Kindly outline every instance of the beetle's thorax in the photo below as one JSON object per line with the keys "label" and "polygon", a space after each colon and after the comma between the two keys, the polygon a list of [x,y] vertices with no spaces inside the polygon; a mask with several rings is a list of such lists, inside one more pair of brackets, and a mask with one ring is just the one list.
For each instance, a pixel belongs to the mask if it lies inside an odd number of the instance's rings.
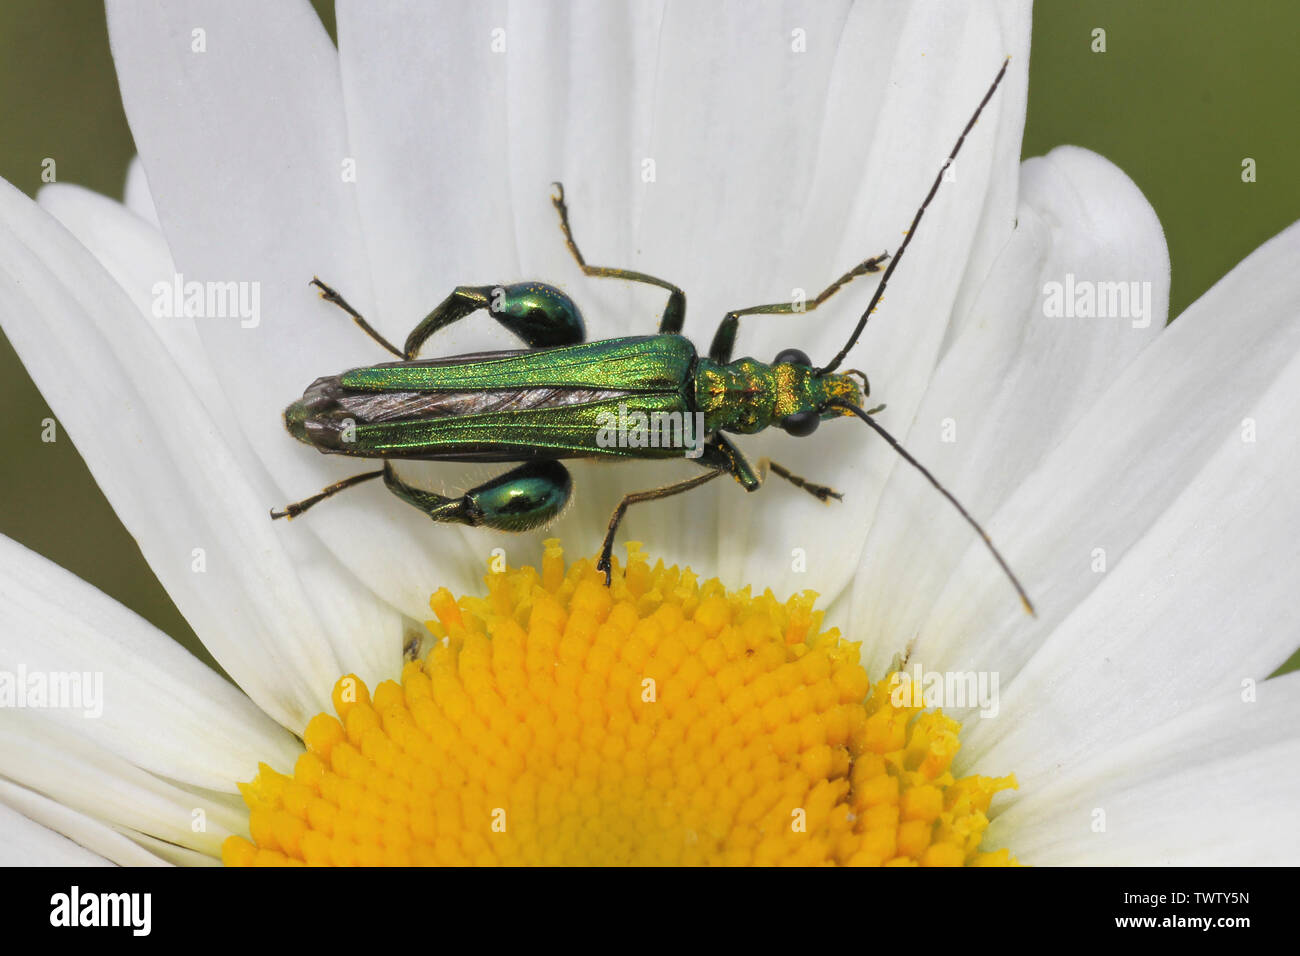
{"label": "beetle's thorax", "polygon": [[746,357],[724,365],[702,358],[697,364],[695,380],[696,408],[704,414],[706,433],[721,430],[743,434],[754,433],[781,422],[786,417],[800,412],[817,411],[829,418],[843,413],[839,410],[824,412],[828,402],[835,398],[844,398],[856,403],[861,400],[860,390],[851,378],[836,374],[819,377],[809,368],[793,364],[768,364]]}

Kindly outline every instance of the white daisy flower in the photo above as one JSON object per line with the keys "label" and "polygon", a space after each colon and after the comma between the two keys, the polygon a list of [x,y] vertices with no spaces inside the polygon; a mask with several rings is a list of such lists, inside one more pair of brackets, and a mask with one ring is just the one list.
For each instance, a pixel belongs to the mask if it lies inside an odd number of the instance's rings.
{"label": "white daisy flower", "polygon": [[[339,4],[337,50],[307,4],[109,3],[107,18],[124,101],[139,152],[123,205],[71,186],[47,186],[36,204],[0,185],[0,323],[152,568],[235,687],[96,590],[11,541],[0,543],[0,668],[25,695],[52,674],[103,674],[102,716],[48,706],[0,707],[0,862],[496,861],[748,861],[1117,863],[1296,862],[1300,676],[1266,679],[1295,647],[1296,617],[1288,592],[1300,506],[1291,484],[1300,447],[1282,417],[1300,392],[1299,227],[1265,244],[1166,329],[1169,262],[1159,222],[1134,184],[1100,156],[1068,146],[1020,164],[1029,42],[1028,4],[479,4]],[[985,523],[1039,607],[1028,619],[979,539],[912,469],[857,423],[834,422],[804,441],[764,434],[745,444],[845,493],[830,507],[780,485],[749,496],[727,481],[630,511],[625,530],[656,556],[783,596],[811,587],[876,680],[905,654],[907,669],[998,677],[997,716],[949,705],[966,726],[870,694],[855,651],[822,631],[805,595],[782,605],[631,562],[610,593],[540,540],[430,524],[373,483],[347,491],[289,525],[266,512],[359,471],[291,441],[280,413],[315,377],[387,358],[306,284],[319,274],[395,342],[455,286],[538,278],[561,285],[582,307],[591,339],[655,331],[663,295],[581,274],[565,248],[550,205],[550,182],[565,182],[576,235],[590,262],[665,276],[688,292],[686,334],[703,347],[726,310],[813,294],[863,257],[894,248],[980,95],[1007,54],[1012,65],[941,190],[850,361],[870,373],[883,422]],[[828,359],[845,341],[875,279],[862,277],[813,314],[744,320],[738,352],[766,360],[786,346]],[[592,552],[618,499],[683,471],[574,466],[575,502],[548,534]],[[159,282],[237,283],[251,309],[232,317],[168,315]],[[1124,315],[1052,315],[1044,295],[1051,284],[1138,283]],[[518,345],[472,318],[437,335],[426,355]],[[480,467],[401,465],[412,482],[464,489],[486,476]],[[435,593],[435,648],[423,666],[402,662]],[[552,719],[511,737],[514,703],[546,693]],[[483,561],[498,546],[520,570],[491,577],[489,599],[454,602],[449,594],[480,594]],[[624,682],[653,673],[662,709],[630,711]]]}

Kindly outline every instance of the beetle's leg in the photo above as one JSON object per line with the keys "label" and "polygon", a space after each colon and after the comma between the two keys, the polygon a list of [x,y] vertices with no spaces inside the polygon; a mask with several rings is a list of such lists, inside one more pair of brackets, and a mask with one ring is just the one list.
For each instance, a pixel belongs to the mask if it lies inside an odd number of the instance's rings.
{"label": "beetle's leg", "polygon": [[709,353],[710,359],[721,364],[727,364],[731,359],[740,316],[756,314],[789,314],[812,311],[825,302],[837,291],[853,279],[859,276],[880,271],[880,266],[888,257],[888,253],[883,253],[860,263],[840,277],[813,299],[796,308],[792,302],[756,306],[728,312],[719,326],[712,342]]}
{"label": "beetle's leg", "polygon": [[754,469],[736,445],[719,432],[714,434],[705,445],[702,454],[697,460],[699,464],[730,474],[747,492],[757,491],[762,483],[762,477]]}
{"label": "beetle's leg", "polygon": [[407,360],[413,360],[426,340],[439,330],[489,305],[492,287],[474,287],[462,286],[456,288],[415,327],[408,336],[403,351],[403,357]]}
{"label": "beetle's leg", "polygon": [[407,357],[375,329],[340,295],[332,288],[316,277],[309,284],[318,287],[321,298],[336,305],[345,311],[361,329],[382,347],[400,358]]}
{"label": "beetle's leg", "polygon": [[386,486],[394,494],[423,512],[435,521],[514,532],[528,531],[542,526],[558,515],[571,495],[572,482],[568,470],[556,460],[538,460],[525,463],[458,496],[445,496],[417,488],[401,480],[387,462],[383,473]]}
{"label": "beetle's leg", "polygon": [[287,505],[283,511],[271,510],[271,519],[287,518],[291,519],[301,514],[319,502],[355,485],[385,474],[385,470],[378,470],[346,478],[329,486],[319,493],[301,501]]}
{"label": "beetle's leg", "polygon": [[575,243],[569,222],[567,206],[565,202],[563,184],[555,182],[557,193],[552,196],[552,202],[558,212],[566,244],[585,275],[595,277],[609,277],[645,283],[667,290],[670,294],[660,321],[659,332],[663,334],[680,334],[684,324],[685,312],[685,294],[680,288],[664,280],[642,273],[628,270],[588,265]]}
{"label": "beetle's leg", "polygon": [[296,517],[321,501],[357,484],[381,476],[389,490],[436,521],[508,531],[527,531],[543,525],[559,514],[571,494],[571,478],[566,468],[556,461],[540,460],[527,463],[457,496],[445,496],[414,487],[398,478],[390,462],[385,462],[383,469],[354,476],[332,484],[316,495],[289,505],[282,511],[271,510],[272,519]]}
{"label": "beetle's leg", "polygon": [[753,468],[736,445],[722,434],[717,432],[706,446],[699,460],[701,464],[728,472],[748,491],[756,491],[762,486],[767,471],[769,470],[824,502],[832,498],[841,499],[843,495],[826,486],[809,481],[793,473],[781,465],[766,458],[760,460],[757,471]]}
{"label": "beetle's leg", "polygon": [[792,473],[787,469],[767,459],[761,461],[759,471],[755,471],[738,447],[719,432],[705,444],[702,455],[694,460],[709,471],[694,478],[656,489],[630,494],[624,497],[611,518],[597,565],[597,569],[605,573],[607,586],[610,581],[611,558],[615,534],[629,506],[633,504],[670,497],[694,489],[724,474],[731,474],[746,491],[757,491],[763,484],[763,473],[769,467],[775,473],[823,501],[843,497],[828,487],[810,482]]}
{"label": "beetle's leg", "polygon": [[630,505],[677,495],[693,489],[720,476],[725,471],[712,468],[707,472],[687,480],[658,488],[626,495],[615,510],[610,520],[596,569],[604,572],[607,586],[611,580],[611,555],[616,531]]}
{"label": "beetle's leg", "polygon": [[459,286],[417,325],[408,336],[403,349],[398,349],[373,327],[336,291],[315,276],[310,284],[319,288],[321,297],[343,309],[366,334],[388,351],[405,361],[413,361],[426,340],[438,331],[480,309],[487,309],[494,318],[533,349],[537,348],[581,343],[585,338],[585,327],[576,309],[563,293],[539,283],[523,283],[507,286]]}
{"label": "beetle's leg", "polygon": [[404,359],[414,360],[423,344],[436,332],[482,309],[531,348],[542,348],[582,343],[585,339],[585,325],[575,306],[561,291],[541,283],[526,282],[502,286],[459,286],[411,331],[404,345]]}
{"label": "beetle's leg", "polygon": [[841,501],[844,495],[829,487],[809,481],[791,472],[783,466],[764,457],[759,464],[760,474],[769,469],[775,474],[786,480],[796,487],[806,491],[823,502],[829,502],[831,498]]}

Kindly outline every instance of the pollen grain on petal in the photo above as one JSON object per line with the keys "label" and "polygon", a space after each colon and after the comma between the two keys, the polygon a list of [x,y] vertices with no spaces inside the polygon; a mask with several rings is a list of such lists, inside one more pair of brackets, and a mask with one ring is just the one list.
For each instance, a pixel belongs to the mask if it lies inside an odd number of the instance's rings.
{"label": "pollen grain on petal", "polygon": [[442,589],[431,597],[433,643],[423,661],[407,663],[400,682],[384,681],[371,691],[353,674],[340,678],[333,692],[334,715],[316,715],[303,731],[305,749],[289,775],[262,764],[254,781],[240,786],[249,811],[249,837],[228,837],[222,852],[226,865],[584,864],[589,865],[1015,865],[1008,851],[981,848],[991,798],[1015,778],[953,777],[959,724],[939,712],[894,705],[888,677],[873,684],[858,660],[858,645],[823,627],[810,590],[782,602],[769,593],[727,592],[716,578],[701,582],[691,570],[650,563],[635,543],[608,587],[590,559],[567,563],[557,542],[548,540],[540,571],[527,567],[488,574],[486,596],[456,598]]}

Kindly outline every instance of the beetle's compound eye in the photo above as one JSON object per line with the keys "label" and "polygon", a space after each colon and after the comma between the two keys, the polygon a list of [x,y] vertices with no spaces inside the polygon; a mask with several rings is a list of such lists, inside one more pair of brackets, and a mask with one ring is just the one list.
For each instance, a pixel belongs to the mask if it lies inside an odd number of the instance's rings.
{"label": "beetle's compound eye", "polygon": [[773,364],[796,364],[808,367],[812,367],[812,363],[808,355],[804,352],[798,349],[788,348],[779,352],[774,360]]}
{"label": "beetle's compound eye", "polygon": [[814,410],[807,410],[788,415],[781,421],[780,425],[788,434],[798,437],[802,437],[812,434],[818,427],[820,420],[820,414]]}

